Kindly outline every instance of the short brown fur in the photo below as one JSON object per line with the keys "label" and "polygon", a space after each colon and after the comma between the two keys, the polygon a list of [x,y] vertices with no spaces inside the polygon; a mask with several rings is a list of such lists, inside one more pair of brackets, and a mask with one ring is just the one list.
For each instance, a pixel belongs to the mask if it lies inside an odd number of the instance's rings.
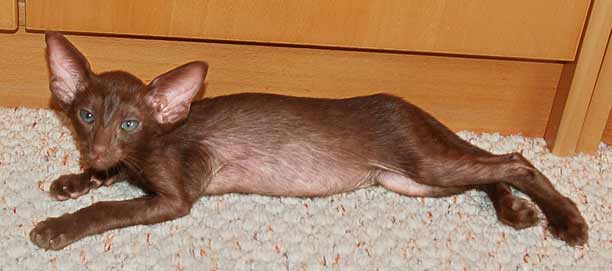
{"label": "short brown fur", "polygon": [[[495,155],[469,144],[421,109],[397,97],[385,94],[343,99],[318,99],[256,93],[248,93],[204,99],[191,104],[195,92],[199,91],[208,66],[202,62],[192,62],[160,76],[147,85],[126,72],[92,73],[84,57],[59,33],[47,33],[52,92],[73,122],[81,147],[83,160],[90,167],[83,173],[62,176],[53,182],[50,193],[60,200],[78,197],[102,185],[110,185],[116,180],[126,179],[148,192],[147,196],[125,201],[99,202],[73,213],[42,221],[32,230],[30,237],[35,244],[46,249],[60,249],[84,237],[117,228],[141,224],[153,224],[187,215],[195,202],[202,196],[229,193],[253,193],[276,196],[314,197],[330,195],[379,184],[392,191],[409,196],[444,197],[475,188],[486,192],[493,203],[500,221],[517,229],[533,226],[538,222],[537,209],[527,201],[512,195],[511,185],[531,197],[547,217],[551,232],[571,245],[585,244],[588,238],[587,225],[574,203],[556,191],[547,178],[519,153]],[[130,119],[140,124],[132,130],[123,127]]]}

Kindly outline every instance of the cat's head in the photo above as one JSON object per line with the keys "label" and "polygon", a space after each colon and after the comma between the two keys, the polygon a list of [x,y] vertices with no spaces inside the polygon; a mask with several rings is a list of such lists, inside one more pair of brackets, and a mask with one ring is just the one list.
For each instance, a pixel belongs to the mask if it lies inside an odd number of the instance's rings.
{"label": "cat's head", "polygon": [[46,32],[47,57],[50,73],[50,89],[55,99],[72,121],[81,145],[82,157],[87,164],[96,170],[105,170],[122,162],[130,163],[151,137],[165,133],[177,127],[187,118],[192,100],[200,90],[207,72],[207,64],[203,62],[191,62],[158,76],[147,85],[133,75],[120,71],[107,72],[98,74],[91,71],[88,61],[62,34],[54,32]]}

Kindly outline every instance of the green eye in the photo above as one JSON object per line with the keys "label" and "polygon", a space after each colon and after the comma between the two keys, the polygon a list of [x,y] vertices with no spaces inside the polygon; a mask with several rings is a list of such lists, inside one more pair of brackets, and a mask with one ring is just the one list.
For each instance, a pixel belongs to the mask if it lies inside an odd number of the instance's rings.
{"label": "green eye", "polygon": [[86,123],[90,124],[94,122],[94,115],[90,112],[86,110],[82,109],[79,112],[80,118]]}
{"label": "green eye", "polygon": [[126,131],[131,131],[135,129],[139,126],[139,121],[135,120],[126,120],[121,123],[121,128]]}

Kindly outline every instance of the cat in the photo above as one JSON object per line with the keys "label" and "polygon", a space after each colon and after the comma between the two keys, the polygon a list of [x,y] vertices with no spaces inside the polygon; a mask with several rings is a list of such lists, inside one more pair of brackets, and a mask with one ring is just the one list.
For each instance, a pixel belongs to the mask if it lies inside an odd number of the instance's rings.
{"label": "cat", "polygon": [[511,186],[523,192],[537,204],[548,220],[550,232],[570,245],[584,245],[588,239],[588,226],[574,202],[559,193],[544,175],[519,153],[496,155],[469,144],[421,109],[400,98],[385,94],[339,99],[320,99],[257,93],[245,93],[193,101],[203,84],[208,68],[205,62],[190,62],[158,76],[147,85],[127,72],[113,71],[97,74],[92,71],[86,58],[59,32],[46,32],[46,39],[51,91],[55,100],[71,120],[82,152],[81,158],[87,167],[83,173],[60,176],[50,187],[50,194],[58,200],[74,199],[96,188],[124,179],[146,191],[146,196],[129,200],[97,202],[83,209],[39,222],[30,233],[30,240],[40,248],[58,250],[84,237],[127,226],[158,223],[188,215],[193,204],[202,196],[230,193],[251,193],[274,196],[321,197],[376,185],[406,196],[445,197],[476,188],[487,193],[501,222],[517,229],[531,227],[538,223],[538,209],[528,201],[512,194]]}

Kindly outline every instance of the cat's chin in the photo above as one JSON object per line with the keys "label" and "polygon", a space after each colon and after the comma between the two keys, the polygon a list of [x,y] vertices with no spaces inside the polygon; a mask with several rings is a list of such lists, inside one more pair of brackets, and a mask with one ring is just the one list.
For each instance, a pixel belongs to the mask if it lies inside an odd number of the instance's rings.
{"label": "cat's chin", "polygon": [[96,162],[90,162],[89,165],[93,170],[103,172],[103,171],[107,171],[113,168],[117,163],[113,163],[108,161],[98,161]]}

